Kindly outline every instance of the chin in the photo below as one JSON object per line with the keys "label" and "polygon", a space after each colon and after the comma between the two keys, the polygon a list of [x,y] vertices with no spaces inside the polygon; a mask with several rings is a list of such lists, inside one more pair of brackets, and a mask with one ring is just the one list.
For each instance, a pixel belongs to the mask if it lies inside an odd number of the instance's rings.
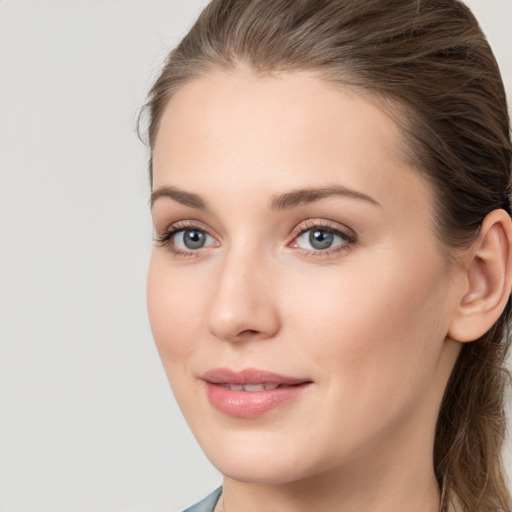
{"label": "chin", "polygon": [[232,442],[228,446],[219,443],[212,449],[208,446],[201,446],[212,463],[225,477],[242,482],[276,485],[290,483],[310,476],[313,471],[305,459],[305,453],[301,454],[295,449],[283,446],[284,442],[277,446],[273,443],[269,445],[254,439],[250,444],[244,443],[240,449],[240,443]]}
{"label": "chin", "polygon": [[301,479],[308,475],[301,475],[297,467],[291,467],[287,464],[283,464],[282,461],[274,461],[270,460],[260,461],[243,461],[240,460],[232,462],[228,461],[223,461],[215,465],[220,472],[226,477],[239,482],[272,485],[281,485],[290,483]]}

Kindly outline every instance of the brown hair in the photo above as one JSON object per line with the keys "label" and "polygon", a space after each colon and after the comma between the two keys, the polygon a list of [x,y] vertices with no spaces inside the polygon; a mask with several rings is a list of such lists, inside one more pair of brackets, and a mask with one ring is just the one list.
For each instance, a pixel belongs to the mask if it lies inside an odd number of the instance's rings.
{"label": "brown hair", "polygon": [[[496,61],[476,20],[468,8],[459,0],[213,0],[205,9],[191,30],[169,56],[162,72],[151,90],[146,108],[149,114],[148,139],[152,149],[164,107],[175,91],[188,82],[214,69],[234,70],[242,62],[256,73],[265,74],[300,70],[313,71],[325,80],[365,91],[394,105],[399,123],[407,139],[410,157],[416,166],[431,182],[436,193],[437,232],[444,247],[453,249],[468,246],[474,239],[485,216],[494,209],[503,208],[510,213],[512,144],[505,92]],[[434,449],[434,468],[442,493],[444,511],[456,506],[467,512],[510,512],[512,505],[505,481],[501,457],[506,422],[504,404],[509,375],[505,367],[511,311],[510,300],[503,314],[491,330],[475,342],[464,344],[446,390],[438,421]]]}

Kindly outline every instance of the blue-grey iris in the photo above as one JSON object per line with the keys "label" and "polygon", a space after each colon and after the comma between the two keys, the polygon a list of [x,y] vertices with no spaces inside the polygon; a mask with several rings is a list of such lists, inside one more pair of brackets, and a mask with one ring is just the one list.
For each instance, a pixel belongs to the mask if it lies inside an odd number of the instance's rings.
{"label": "blue-grey iris", "polygon": [[309,237],[309,241],[312,247],[317,250],[321,250],[330,248],[332,244],[334,239],[334,235],[328,231],[322,230],[311,230]]}
{"label": "blue-grey iris", "polygon": [[206,233],[196,230],[185,230],[183,233],[183,244],[189,249],[197,249],[201,248],[205,245],[206,241]]}

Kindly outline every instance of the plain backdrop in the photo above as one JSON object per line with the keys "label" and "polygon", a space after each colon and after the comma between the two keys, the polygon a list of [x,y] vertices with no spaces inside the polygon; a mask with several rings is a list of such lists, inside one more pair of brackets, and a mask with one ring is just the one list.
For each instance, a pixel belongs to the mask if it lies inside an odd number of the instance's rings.
{"label": "plain backdrop", "polygon": [[[145,305],[145,277],[151,243],[146,150],[136,137],[134,127],[138,109],[169,48],[176,44],[205,4],[206,0],[0,0],[0,230],[0,512],[124,512],[179,511],[218,486],[222,479],[197,447],[172,397],[150,334]],[[495,49],[509,92],[512,96],[512,0],[469,0]]]}

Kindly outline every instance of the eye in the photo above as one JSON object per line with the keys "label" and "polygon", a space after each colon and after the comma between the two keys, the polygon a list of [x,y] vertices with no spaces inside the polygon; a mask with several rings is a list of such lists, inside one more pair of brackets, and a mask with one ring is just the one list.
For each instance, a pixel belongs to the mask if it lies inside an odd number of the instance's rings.
{"label": "eye", "polygon": [[197,250],[209,245],[213,242],[213,238],[204,231],[196,229],[183,229],[175,232],[171,239],[175,247],[182,250]]}
{"label": "eye", "polygon": [[290,246],[315,253],[322,253],[336,252],[348,247],[355,242],[355,236],[347,233],[337,228],[331,226],[317,225],[311,226],[303,226],[298,228],[298,233]]}
{"label": "eye", "polygon": [[216,245],[216,240],[205,230],[195,226],[187,226],[183,227],[179,225],[175,225],[170,227],[168,231],[161,236],[154,239],[159,245],[168,247],[174,254],[181,255],[190,255],[195,254],[201,249]]}
{"label": "eye", "polygon": [[324,229],[313,229],[307,231],[300,236],[297,240],[298,246],[302,247],[301,243],[302,244],[308,244],[315,250],[325,250],[331,248],[334,243],[337,242],[340,237],[331,232]]}

